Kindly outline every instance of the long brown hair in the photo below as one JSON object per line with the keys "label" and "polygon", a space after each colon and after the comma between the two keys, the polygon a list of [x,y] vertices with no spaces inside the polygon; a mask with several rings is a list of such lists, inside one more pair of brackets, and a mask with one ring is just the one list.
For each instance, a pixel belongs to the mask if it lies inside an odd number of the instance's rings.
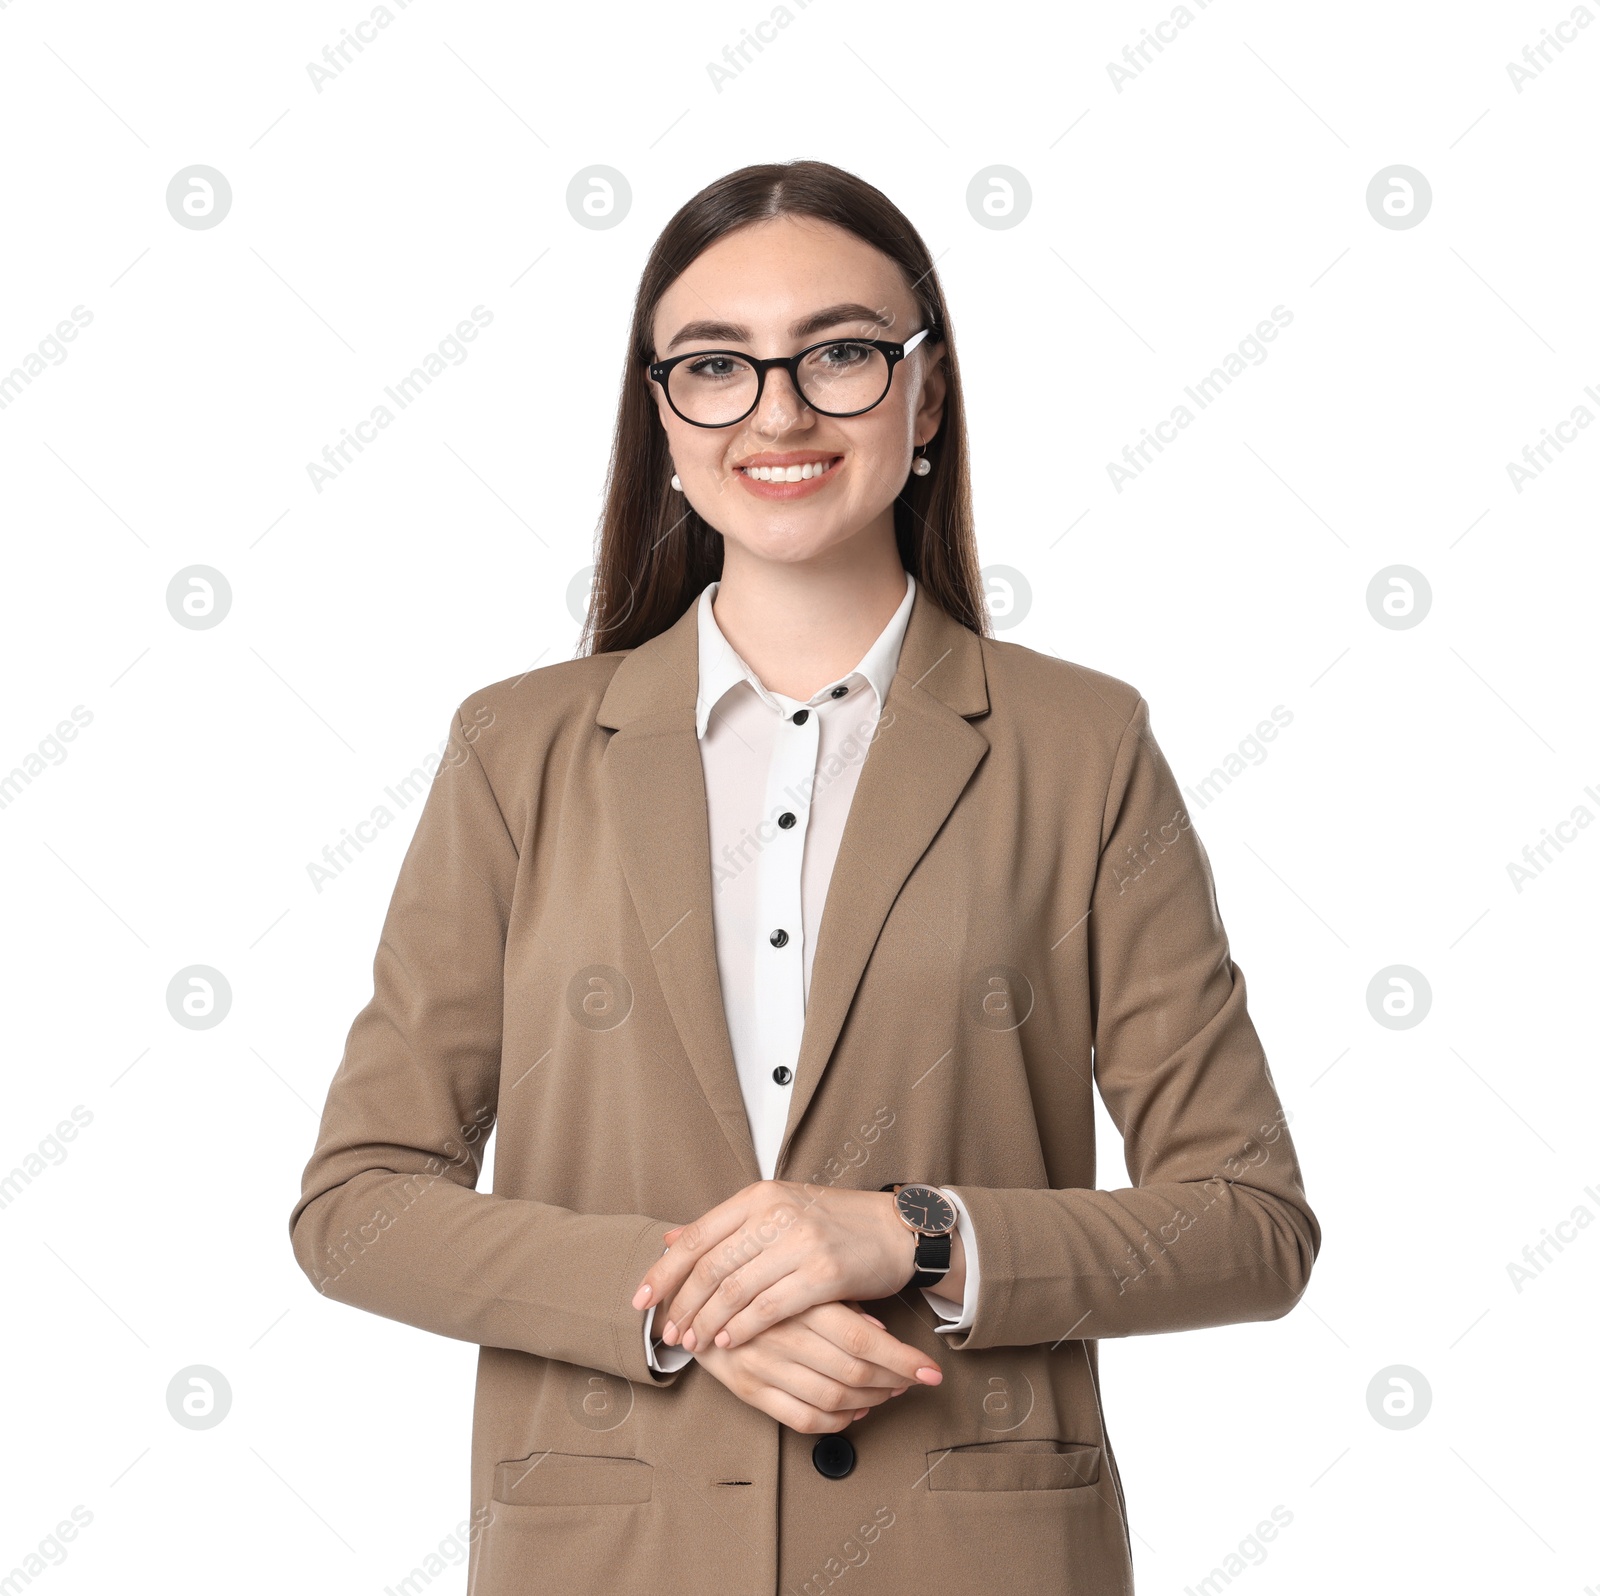
{"label": "long brown hair", "polygon": [[892,507],[900,560],[940,608],[980,635],[989,635],[989,612],[982,596],[973,525],[962,391],[948,312],[927,246],[909,220],[880,190],[838,167],[815,160],[746,166],[717,180],[693,197],[668,221],[645,264],[636,298],[609,470],[590,603],[580,654],[596,654],[634,648],[669,628],[722,569],[723,537],[670,487],[671,461],[646,369],[653,358],[653,315],[668,286],[710,245],[741,226],[782,215],[805,216],[838,225],[879,250],[898,265],[917,302],[923,325],[934,328],[944,345],[947,387],[941,428],[926,450],[932,469],[925,477],[912,474]]}

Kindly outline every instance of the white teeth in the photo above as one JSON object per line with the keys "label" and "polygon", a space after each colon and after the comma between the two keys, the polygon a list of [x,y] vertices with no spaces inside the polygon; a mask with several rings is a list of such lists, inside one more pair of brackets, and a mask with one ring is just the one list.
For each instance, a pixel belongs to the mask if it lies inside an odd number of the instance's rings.
{"label": "white teeth", "polygon": [[772,482],[797,482],[824,474],[830,466],[831,461],[819,461],[802,465],[793,465],[786,467],[743,467],[744,473],[756,480]]}

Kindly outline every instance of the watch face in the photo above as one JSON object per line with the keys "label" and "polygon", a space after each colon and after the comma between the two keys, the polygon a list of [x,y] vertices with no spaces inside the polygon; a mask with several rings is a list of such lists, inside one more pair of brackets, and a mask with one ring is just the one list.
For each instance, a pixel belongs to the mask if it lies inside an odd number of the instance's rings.
{"label": "watch face", "polygon": [[896,1194],[896,1206],[903,1219],[913,1228],[925,1234],[943,1234],[955,1229],[957,1216],[953,1205],[942,1193],[926,1185],[909,1183]]}

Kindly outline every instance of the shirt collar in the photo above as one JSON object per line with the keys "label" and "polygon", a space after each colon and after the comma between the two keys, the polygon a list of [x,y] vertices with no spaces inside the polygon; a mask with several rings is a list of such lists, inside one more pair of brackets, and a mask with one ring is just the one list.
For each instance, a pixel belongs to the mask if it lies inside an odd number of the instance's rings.
{"label": "shirt collar", "polygon": [[[703,739],[713,709],[730,689],[746,680],[760,698],[777,713],[790,715],[801,703],[766,688],[726,639],[715,619],[712,606],[721,582],[715,580],[702,590],[698,603],[699,688],[696,705],[696,735]],[[896,670],[915,594],[915,581],[907,571],[905,596],[887,624],[856,666],[825,686],[804,703],[814,706],[829,699],[835,686],[850,684],[852,677],[862,677],[874,694],[880,715]]]}

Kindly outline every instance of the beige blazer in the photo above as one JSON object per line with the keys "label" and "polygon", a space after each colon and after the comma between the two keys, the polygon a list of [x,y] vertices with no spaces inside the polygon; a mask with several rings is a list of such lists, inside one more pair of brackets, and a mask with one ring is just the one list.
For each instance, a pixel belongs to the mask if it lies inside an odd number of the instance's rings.
{"label": "beige blazer", "polygon": [[[630,1298],[667,1231],[758,1179],[715,968],[705,791],[695,729],[696,610],[638,649],[558,664],[486,687],[464,700],[404,861],[374,961],[374,996],[353,1022],[290,1225],[296,1259],[327,1297],[481,1346],[471,1457],[472,1596],[729,1596],[959,1592],[1100,1596],[1132,1590],[1126,1507],[1097,1389],[1097,1339],[1281,1317],[1302,1296],[1321,1238],[1218,910],[1209,865],[1136,689],[1101,672],[967,631],[917,589],[897,672],[849,814],[818,940],[802,1048],[776,1179],[876,1190],[891,1179],[954,1185],[972,1214],[983,1268],[974,1326],[945,1337],[914,1288],[873,1311],[945,1369],[942,1386],[913,1388],[836,1437],[801,1435],[744,1404],[699,1366],[655,1375]],[[1093,1084],[1122,1134],[1132,1187],[1096,1190]],[[489,1128],[497,1128],[493,1192],[475,1190]]]}

